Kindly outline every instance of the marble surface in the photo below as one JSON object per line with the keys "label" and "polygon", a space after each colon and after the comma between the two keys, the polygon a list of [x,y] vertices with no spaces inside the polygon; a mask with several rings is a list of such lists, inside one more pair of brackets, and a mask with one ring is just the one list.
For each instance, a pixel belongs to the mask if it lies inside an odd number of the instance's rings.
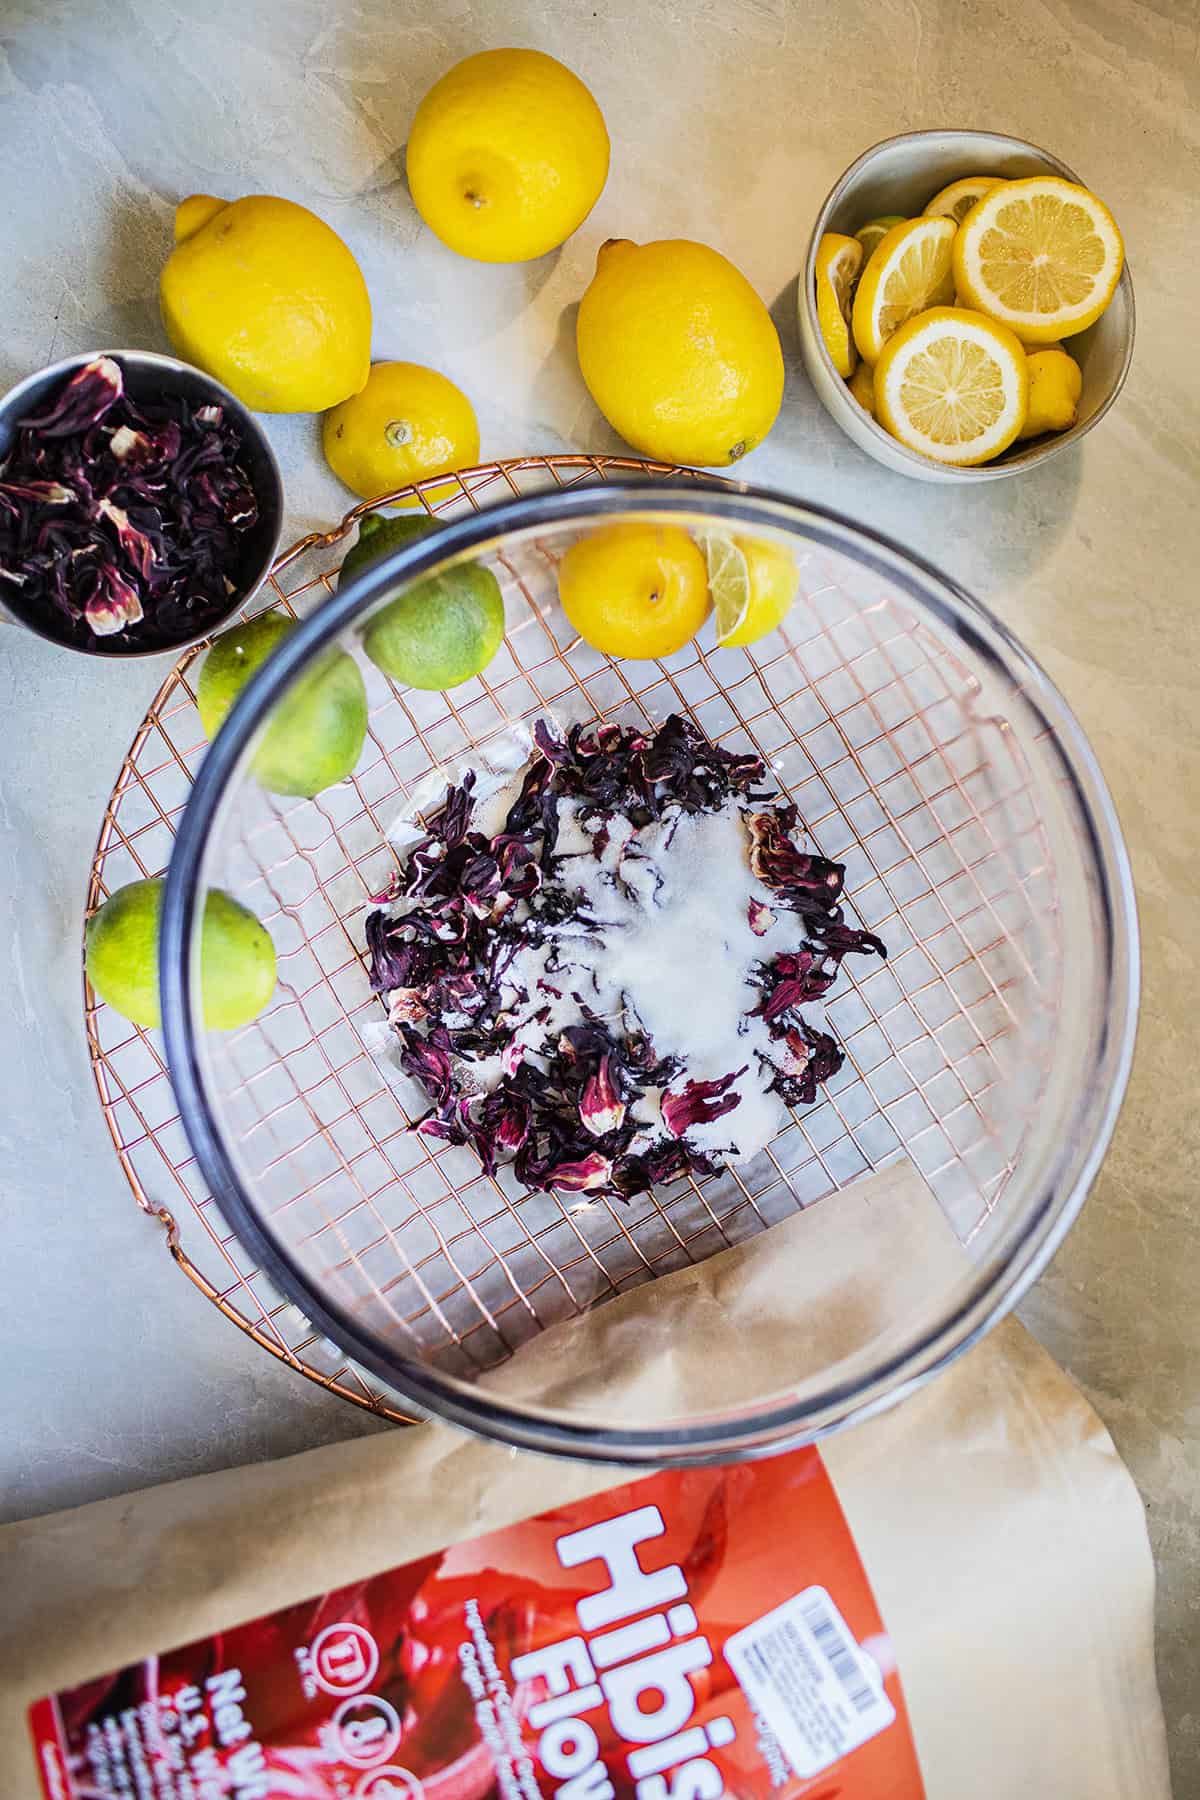
{"label": "marble surface", "polygon": [[[1159,1562],[1160,1669],[1180,1800],[1200,1794],[1200,1247],[1200,1116],[1195,1103],[1200,985],[1196,932],[1200,775],[1200,377],[1196,352],[1200,167],[1200,11],[1193,0],[673,0],[550,6],[539,0],[258,0],[5,0],[0,10],[1,383],[65,353],[106,343],[161,347],[155,289],[176,199],[188,191],[280,191],[312,205],[348,238],[363,262],[376,307],[375,353],[437,364],[476,400],[486,455],[615,445],[580,382],[571,349],[574,308],[605,236],[692,235],[723,248],[772,304],[789,361],[785,409],[769,442],[743,465],[746,477],[840,507],[896,535],[976,591],[1031,645],[1075,705],[1109,778],[1133,851],[1145,941],[1144,1009],[1134,1078],[1112,1151],[1078,1226],[1023,1309],[1026,1320],[1093,1399],[1140,1483]],[[0,1372],[0,1516],[17,1516],[379,1428],[255,1352],[169,1267],[158,1230],[137,1213],[111,1151],[90,1084],[81,1025],[78,946],[87,869],[101,810],[126,745],[160,676],[153,665],[102,668],[0,628],[0,1006],[3,1368]],[[1123,226],[1135,275],[1140,337],[1126,395],[1086,444],[1024,477],[978,489],[921,487],[866,460],[826,418],[799,369],[794,282],[812,216],[832,180],[863,147],[895,131],[937,124],[987,126],[1045,142],[1105,195]],[[416,100],[463,53],[508,41],[557,53],[589,81],[606,114],[615,146],[613,173],[595,213],[561,253],[524,268],[484,268],[451,257],[419,226],[402,181],[402,146]],[[320,464],[313,420],[272,419],[296,529],[340,515],[346,498]]]}

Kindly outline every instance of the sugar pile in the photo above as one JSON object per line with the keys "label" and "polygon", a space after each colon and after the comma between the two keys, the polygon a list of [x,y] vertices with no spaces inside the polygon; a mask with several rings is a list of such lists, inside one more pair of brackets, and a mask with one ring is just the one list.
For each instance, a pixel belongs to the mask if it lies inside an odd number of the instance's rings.
{"label": "sugar pile", "polygon": [[[560,802],[554,879],[576,898],[577,915],[550,929],[542,943],[521,948],[502,979],[504,1005],[516,1043],[535,1056],[552,1048],[563,1030],[590,1015],[607,1023],[616,1036],[639,1028],[650,1038],[658,1057],[677,1056],[691,1081],[719,1081],[731,1075],[739,1104],[719,1119],[689,1127],[687,1139],[702,1154],[742,1160],[759,1151],[786,1122],[786,1107],[768,1088],[777,1071],[778,1051],[763,1020],[755,1015],[763,990],[751,980],[754,969],[796,939],[795,917],[773,918],[768,895],[750,870],[748,836],[738,798],[730,797],[718,812],[691,814],[675,808],[638,829],[622,814],[601,813],[569,801]],[[668,1137],[652,1092],[639,1103],[639,1150]],[[485,1087],[498,1078],[498,1066],[479,1070]],[[822,1007],[810,1007],[814,1025],[823,1025]]]}

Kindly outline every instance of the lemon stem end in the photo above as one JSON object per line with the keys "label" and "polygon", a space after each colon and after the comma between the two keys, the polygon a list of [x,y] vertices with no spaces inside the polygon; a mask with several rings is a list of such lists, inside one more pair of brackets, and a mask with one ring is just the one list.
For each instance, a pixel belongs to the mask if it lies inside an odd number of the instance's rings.
{"label": "lemon stem end", "polygon": [[637,247],[632,240],[610,238],[601,245],[597,255],[597,270],[601,267],[606,260],[610,260],[616,252],[624,253]]}
{"label": "lemon stem end", "polygon": [[228,205],[228,201],[206,194],[194,194],[185,198],[177,207],[174,220],[174,236],[176,244],[184,242],[195,234]]}

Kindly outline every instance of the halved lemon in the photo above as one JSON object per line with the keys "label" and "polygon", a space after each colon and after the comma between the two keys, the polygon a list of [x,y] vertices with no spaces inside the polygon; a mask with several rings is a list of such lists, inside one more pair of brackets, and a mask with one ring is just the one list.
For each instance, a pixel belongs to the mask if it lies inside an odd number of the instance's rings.
{"label": "halved lemon", "polygon": [[839,375],[846,379],[854,371],[857,355],[850,329],[851,305],[855,282],[863,265],[864,255],[863,246],[857,239],[834,233],[824,233],[818,245],[815,267],[815,283],[818,324],[824,342]]}
{"label": "halved lemon", "polygon": [[869,259],[887,231],[896,225],[906,222],[903,215],[884,215],[869,221],[854,234],[863,247],[864,259]]}
{"label": "halved lemon", "polygon": [[1057,177],[1042,176],[1005,183],[982,197],[965,217],[954,246],[953,261],[957,291],[967,304],[1010,326],[1027,344],[1051,342],[1083,331],[1098,318],[1111,300],[1123,267],[1123,240],[1109,209],[1088,190]]}
{"label": "halved lemon", "polygon": [[1010,329],[979,313],[952,307],[935,307],[908,321],[892,335],[874,369],[876,419],[901,443],[937,461],[962,466],[976,465],[998,455],[1016,439],[1026,419],[1029,388],[1027,359],[1021,343]]}
{"label": "halved lemon", "polygon": [[730,647],[749,645],[778,627],[791,607],[799,583],[799,570],[792,550],[774,541],[731,537],[714,531],[700,538],[708,565],[709,593],[713,604],[717,646]]}
{"label": "halved lemon", "polygon": [[717,644],[722,644],[745,620],[750,604],[750,584],[748,560],[741,546],[732,537],[720,532],[710,532],[699,535],[699,544],[706,558],[709,593],[714,611]]}
{"label": "halved lemon", "polygon": [[1000,178],[982,175],[962,178],[943,187],[929,202],[923,210],[925,216],[945,216],[959,224],[980,198],[1002,183]]}
{"label": "halved lemon", "polygon": [[875,363],[891,335],[908,319],[930,307],[949,303],[954,297],[952,250],[957,228],[951,219],[923,216],[892,227],[880,241],[861,274],[855,295],[852,317],[853,336],[859,352],[868,362]]}

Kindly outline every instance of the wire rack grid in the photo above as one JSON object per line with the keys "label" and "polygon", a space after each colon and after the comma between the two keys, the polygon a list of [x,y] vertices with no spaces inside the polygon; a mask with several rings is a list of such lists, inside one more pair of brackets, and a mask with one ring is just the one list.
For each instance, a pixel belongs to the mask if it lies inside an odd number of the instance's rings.
{"label": "wire rack grid", "polygon": [[[227,1043],[230,1105],[243,1104],[243,1151],[268,1205],[305,1211],[298,1239],[320,1277],[409,1353],[465,1375],[499,1362],[535,1332],[616,1292],[735,1243],[906,1152],[923,1172],[964,1242],[983,1225],[1010,1176],[1051,1050],[1058,923],[1053,862],[1020,748],[1004,720],[979,711],[976,679],[895,597],[860,606],[845,590],[846,573],[815,551],[802,562],[802,592],[785,628],[748,653],[689,648],[659,664],[611,664],[570,635],[545,603],[546,571],[501,554],[509,600],[506,646],[483,678],[443,695],[373,688],[368,746],[352,779],[310,803],[269,800],[246,839],[248,899],[277,940],[281,994],[268,1014]],[[816,846],[846,863],[850,910],[889,944],[889,963],[853,975],[848,962],[829,1010],[847,1061],[812,1108],[800,1109],[754,1163],[617,1204],[574,1195],[528,1195],[507,1174],[487,1178],[470,1151],[435,1144],[408,1129],[426,1103],[367,1048],[383,1017],[362,973],[362,915],[392,866],[396,811],[420,820],[457,762],[488,756],[541,714],[647,723],[674,709],[688,714],[712,739],[759,753],[794,799]],[[84,981],[87,1037],[105,1119],[138,1205],[161,1220],[172,1257],[204,1295],[264,1349],[332,1392],[393,1420],[408,1417],[390,1394],[311,1327],[250,1260],[204,1188],[177,1114],[158,1034],[129,1026],[100,1002]],[[122,882],[162,872],[204,741],[195,707],[196,650],[167,676],[129,750],[103,819],[88,896],[89,913]],[[495,463],[412,490],[429,512],[450,516],[541,487],[693,473],[627,459],[568,456]],[[370,507],[360,506],[328,534],[310,533],[276,562],[266,600],[298,613],[321,601],[337,577],[328,555]],[[298,1157],[309,1169],[302,1193],[294,1181]]]}

